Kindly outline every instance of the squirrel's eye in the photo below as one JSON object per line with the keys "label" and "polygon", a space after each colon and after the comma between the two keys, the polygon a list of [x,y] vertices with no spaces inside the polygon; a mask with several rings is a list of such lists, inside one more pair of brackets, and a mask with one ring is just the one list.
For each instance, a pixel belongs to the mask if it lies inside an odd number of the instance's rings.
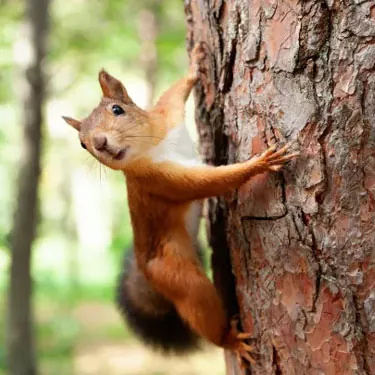
{"label": "squirrel's eye", "polygon": [[113,105],[112,107],[112,111],[115,116],[118,116],[125,113],[125,111],[118,105]]}
{"label": "squirrel's eye", "polygon": [[81,143],[82,148],[87,149],[86,145],[82,142]]}

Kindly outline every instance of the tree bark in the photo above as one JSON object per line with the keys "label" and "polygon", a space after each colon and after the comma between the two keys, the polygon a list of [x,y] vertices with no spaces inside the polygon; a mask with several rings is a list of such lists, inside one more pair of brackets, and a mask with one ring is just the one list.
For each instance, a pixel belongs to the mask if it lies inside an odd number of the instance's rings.
{"label": "tree bark", "polygon": [[41,138],[42,110],[45,89],[42,64],[45,53],[48,13],[48,0],[28,0],[26,4],[26,16],[25,35],[18,45],[22,56],[21,87],[19,88],[22,95],[23,106],[22,111],[23,134],[17,191],[17,196],[11,244],[11,259],[9,293],[7,337],[7,348],[9,371],[10,375],[35,375],[36,371],[31,307],[32,281],[30,268],[31,262],[31,249],[35,234],[37,219],[37,207],[38,185],[40,170]]}
{"label": "tree bark", "polygon": [[[293,140],[299,144],[301,156],[279,173],[263,175],[250,181],[233,194],[209,202],[209,228],[216,282],[231,309],[235,306],[229,299],[232,291],[237,298],[243,329],[252,333],[258,354],[257,365],[248,370],[250,374],[325,375],[375,374],[375,231],[375,2],[354,0],[259,1],[186,0],[189,50],[198,41],[205,41],[210,52],[205,60],[206,70],[196,91],[196,115],[202,154],[210,164],[223,164],[243,161],[275,142],[282,143]],[[235,359],[226,354],[228,374],[239,374]],[[231,270],[235,276],[235,285],[231,284]]]}

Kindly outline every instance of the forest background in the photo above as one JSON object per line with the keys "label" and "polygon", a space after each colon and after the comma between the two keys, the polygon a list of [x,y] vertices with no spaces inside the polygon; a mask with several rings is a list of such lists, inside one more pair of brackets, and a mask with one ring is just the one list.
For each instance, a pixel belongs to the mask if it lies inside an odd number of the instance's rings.
{"label": "forest background", "polygon": [[[63,122],[61,115],[83,118],[98,102],[101,94],[97,79],[98,70],[104,68],[124,82],[130,94],[139,105],[146,107],[159,94],[186,71],[188,62],[185,44],[185,23],[183,3],[177,0],[160,1],[80,0],[65,1],[55,0],[49,4],[49,23],[46,54],[42,67],[46,80],[46,94],[43,111],[41,173],[39,181],[39,203],[36,235],[32,248],[32,271],[33,289],[32,302],[36,348],[36,364],[38,373],[59,375],[74,374],[137,374],[141,375],[224,374],[224,365],[221,351],[210,346],[193,356],[181,359],[171,358],[166,359],[149,351],[135,339],[124,325],[114,305],[116,279],[119,274],[124,251],[131,243],[131,230],[126,204],[126,192],[122,174],[105,169],[81,148],[76,133]],[[31,52],[25,36],[25,2],[18,0],[1,0],[0,6],[0,275],[0,375],[6,374],[6,314],[14,211],[17,204],[17,180],[22,149],[22,67]],[[193,116],[193,100],[188,102],[187,121],[193,139],[197,140]]]}

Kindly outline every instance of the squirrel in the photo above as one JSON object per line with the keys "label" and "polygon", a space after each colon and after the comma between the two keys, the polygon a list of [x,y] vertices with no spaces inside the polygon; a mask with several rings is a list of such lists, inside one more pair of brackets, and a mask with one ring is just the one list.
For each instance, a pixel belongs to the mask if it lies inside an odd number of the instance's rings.
{"label": "squirrel", "polygon": [[[124,263],[118,282],[116,299],[116,303],[121,313],[124,317],[132,331],[146,343],[156,349],[161,350],[165,353],[181,354],[195,350],[199,347],[199,338],[181,317],[173,304],[156,291],[147,280],[137,265],[134,253],[134,249],[130,248],[125,252]],[[201,249],[198,247],[198,254],[201,258]]]}
{"label": "squirrel", "polygon": [[278,149],[274,144],[262,154],[243,162],[215,167],[203,164],[195,153],[184,123],[185,103],[201,73],[200,67],[207,54],[207,50],[202,43],[197,43],[192,50],[188,74],[168,89],[150,110],[143,110],[134,103],[123,84],[104,70],[99,71],[99,81],[103,96],[99,104],[90,115],[81,121],[68,117],[63,117],[66,122],[78,131],[81,145],[101,163],[114,170],[119,170],[124,173],[127,187],[128,201],[134,240],[134,254],[126,262],[117,300],[130,325],[145,342],[164,349],[179,352],[196,347],[199,338],[203,338],[218,346],[236,353],[240,360],[255,363],[252,354],[254,348],[246,342],[252,336],[248,333],[239,331],[233,320],[227,314],[223,303],[215,287],[205,274],[196,247],[196,241],[203,200],[210,197],[221,196],[238,188],[253,176],[269,171],[279,171],[285,163],[296,157],[298,153],[289,152],[290,143]]}

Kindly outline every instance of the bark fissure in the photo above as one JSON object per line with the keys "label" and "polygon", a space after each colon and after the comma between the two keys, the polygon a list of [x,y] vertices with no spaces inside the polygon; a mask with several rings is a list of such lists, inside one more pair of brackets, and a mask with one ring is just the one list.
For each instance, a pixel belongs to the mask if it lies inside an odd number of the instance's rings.
{"label": "bark fissure", "polygon": [[317,306],[318,297],[319,297],[321,289],[321,281],[323,272],[322,271],[322,266],[319,259],[319,254],[318,256],[319,251],[317,245],[315,236],[313,231],[309,225],[308,227],[308,232],[311,237],[311,250],[312,256],[313,256],[317,266],[318,267],[315,276],[315,292],[313,296],[312,307],[312,312],[316,312],[317,310],[316,306]]}
{"label": "bark fissure", "polygon": [[352,298],[354,304],[356,308],[355,320],[356,326],[360,327],[360,332],[356,334],[362,336],[362,338],[360,344],[358,345],[357,354],[361,359],[363,363],[363,370],[365,375],[371,375],[370,368],[366,357],[367,356],[362,354],[368,352],[369,349],[368,344],[364,330],[363,324],[361,319],[362,309],[355,294],[353,294]]}
{"label": "bark fissure", "polygon": [[267,216],[263,217],[259,216],[242,216],[241,219],[243,221],[251,220],[268,221],[273,221],[281,219],[287,216],[288,212],[285,213],[285,214],[278,216]]}
{"label": "bark fissure", "polygon": [[[225,234],[227,225],[226,224],[224,209],[220,208],[221,204],[217,201],[211,201],[210,206],[216,206],[216,211],[211,210],[209,233],[209,241],[211,246],[217,250],[212,253],[211,261],[214,272],[214,281],[219,290],[227,308],[229,314],[234,315],[238,313],[238,308],[237,301],[235,297],[235,280],[230,265],[231,264],[230,257],[230,251]],[[213,236],[212,233],[221,233],[221,236]],[[211,216],[213,212],[215,212],[215,216]]]}
{"label": "bark fissure", "polygon": [[283,373],[280,364],[280,358],[278,354],[277,350],[274,345],[273,348],[273,360],[274,368],[275,370],[274,375],[283,375]]}
{"label": "bark fissure", "polygon": [[224,41],[220,38],[222,41],[221,45],[224,46],[223,51],[223,59],[221,64],[222,68],[220,73],[219,86],[219,90],[224,94],[229,91],[233,81],[233,69],[234,63],[236,56],[236,40],[238,35],[238,31],[239,15],[236,7],[230,14],[227,28],[227,33],[229,36],[229,40],[226,45]]}

